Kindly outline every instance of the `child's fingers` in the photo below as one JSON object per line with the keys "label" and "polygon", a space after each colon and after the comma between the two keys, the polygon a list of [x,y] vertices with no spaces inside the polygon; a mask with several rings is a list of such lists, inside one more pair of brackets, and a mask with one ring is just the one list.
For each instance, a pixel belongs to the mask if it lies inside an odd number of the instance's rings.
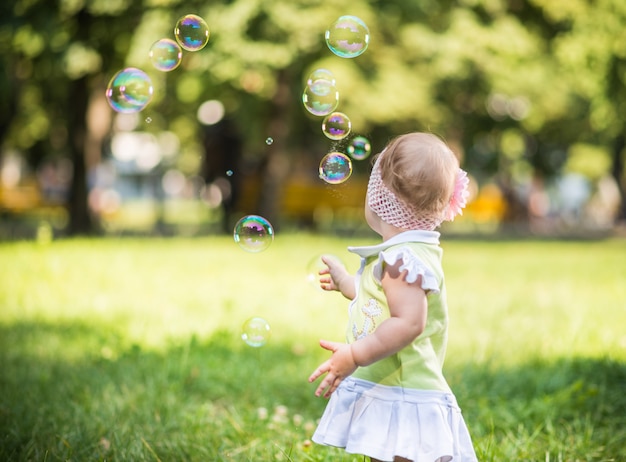
{"label": "child's fingers", "polygon": [[323,339],[319,342],[321,347],[329,351],[334,352],[335,352],[340,344],[339,343],[326,340]]}
{"label": "child's fingers", "polygon": [[325,394],[324,390],[327,388],[326,384],[320,384],[315,393],[315,397],[319,397],[323,395],[324,397],[328,397],[326,392]]}
{"label": "child's fingers", "polygon": [[333,392],[337,389],[339,384],[341,383],[341,379],[337,377],[335,380],[334,379],[324,395],[325,398],[330,398]]}
{"label": "child's fingers", "polygon": [[314,381],[329,370],[329,361],[326,361],[321,365],[311,374],[309,378],[309,382],[313,382]]}
{"label": "child's fingers", "polygon": [[326,398],[328,398],[332,392],[331,390],[335,381],[335,377],[331,374],[328,374],[320,384],[315,392],[315,396],[319,397],[323,395]]}
{"label": "child's fingers", "polygon": [[315,370],[310,376],[308,379],[309,382],[311,383],[315,381],[321,374],[319,371],[320,370]]}
{"label": "child's fingers", "polygon": [[343,266],[341,262],[338,261],[332,257],[328,256],[322,256],[321,259],[324,264],[328,267],[329,271],[333,268],[339,268]]}
{"label": "child's fingers", "polygon": [[322,289],[328,291],[332,290],[333,288],[332,280],[329,278],[320,278],[319,282]]}
{"label": "child's fingers", "polygon": [[331,256],[326,255],[322,255],[321,258],[322,262],[326,264],[327,265],[329,265],[329,262],[334,262],[334,261]]}
{"label": "child's fingers", "polygon": [[338,387],[342,380],[339,376],[331,375],[333,374],[328,374],[324,380],[320,384],[315,393],[317,397],[324,395],[324,398],[329,398],[332,394]]}

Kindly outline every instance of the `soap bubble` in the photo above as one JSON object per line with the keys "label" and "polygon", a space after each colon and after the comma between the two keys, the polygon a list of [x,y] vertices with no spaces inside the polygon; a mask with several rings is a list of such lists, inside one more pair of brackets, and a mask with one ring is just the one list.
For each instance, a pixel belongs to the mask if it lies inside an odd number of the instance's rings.
{"label": "soap bubble", "polygon": [[167,38],[163,38],[155,42],[150,48],[149,55],[151,61],[154,67],[158,70],[165,72],[171,71],[178,67],[182,59],[182,49],[175,41]]}
{"label": "soap bubble", "polygon": [[322,159],[319,166],[319,177],[328,183],[333,184],[337,184],[345,182],[352,175],[352,164],[350,158],[345,154],[338,152],[331,152]]}
{"label": "soap bubble", "polygon": [[318,81],[327,81],[332,85],[336,85],[336,81],[333,73],[329,70],[322,68],[320,68],[313,71],[309,76],[307,80],[307,85],[310,86],[314,85]]}
{"label": "soap bubble", "polygon": [[234,228],[233,235],[235,241],[242,249],[252,253],[260,252],[268,248],[273,241],[274,237],[273,227],[267,219],[257,215],[248,215],[240,219],[236,224]]}
{"label": "soap bubble", "polygon": [[266,145],[272,145],[274,141],[272,137],[267,137],[265,141]]}
{"label": "soap bubble", "polygon": [[336,255],[328,254],[321,254],[316,256],[307,263],[306,270],[306,280],[316,288],[322,290],[319,282],[320,278],[320,271],[327,268],[326,264],[322,260],[322,256],[329,257],[343,264],[343,262]]}
{"label": "soap bubble", "polygon": [[325,117],[322,123],[322,131],[326,137],[332,140],[340,140],[348,136],[351,130],[351,121],[343,112],[333,112]]}
{"label": "soap bubble", "polygon": [[198,51],[205,47],[208,42],[210,34],[209,28],[206,22],[199,16],[193,14],[189,14],[180,18],[176,24],[174,31],[175,38],[179,45],[184,49],[188,51]]}
{"label": "soap bubble", "polygon": [[365,52],[368,46],[370,38],[369,29],[365,23],[358,17],[348,15],[339,17],[328,29],[325,34],[325,40],[330,50],[336,55],[343,58],[353,58],[358,56]]}
{"label": "soap bubble", "polygon": [[243,324],[241,337],[246,344],[252,347],[258,348],[266,344],[271,335],[271,329],[269,324],[263,317],[252,317]]}
{"label": "soap bubble", "polygon": [[366,137],[362,136],[356,136],[351,139],[349,144],[346,150],[349,156],[356,160],[363,160],[367,158],[371,153],[371,143]]}
{"label": "soap bubble", "polygon": [[153,86],[150,77],[142,70],[130,67],[120,71],[113,76],[108,85],[105,94],[109,105],[116,111],[122,113],[135,113],[141,111],[148,105],[152,98],[153,94]]}
{"label": "soap bubble", "polygon": [[302,99],[305,109],[315,116],[324,116],[329,114],[337,108],[339,101],[339,94],[336,87],[332,82],[325,80],[318,80],[311,85],[307,85],[303,94]]}

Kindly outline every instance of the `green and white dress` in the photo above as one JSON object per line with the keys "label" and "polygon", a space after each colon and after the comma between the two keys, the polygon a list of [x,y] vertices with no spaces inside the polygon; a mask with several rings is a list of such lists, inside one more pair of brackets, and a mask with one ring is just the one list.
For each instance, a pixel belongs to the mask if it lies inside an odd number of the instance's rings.
{"label": "green and white dress", "polygon": [[313,437],[315,443],[345,448],[348,453],[361,454],[384,461],[393,461],[395,455],[419,462],[477,461],[470,436],[455,398],[442,373],[448,334],[448,314],[439,233],[435,231],[406,231],[376,246],[348,248],[361,257],[361,265],[355,279],[357,297],[350,303],[347,342],[351,343],[372,333],[390,314],[380,280],[384,267],[402,261],[400,269],[406,272],[406,282],[415,282],[421,275],[422,287],[427,293],[428,307],[427,322],[423,333],[402,350],[369,366],[358,368],[352,376],[344,380],[332,395]]}

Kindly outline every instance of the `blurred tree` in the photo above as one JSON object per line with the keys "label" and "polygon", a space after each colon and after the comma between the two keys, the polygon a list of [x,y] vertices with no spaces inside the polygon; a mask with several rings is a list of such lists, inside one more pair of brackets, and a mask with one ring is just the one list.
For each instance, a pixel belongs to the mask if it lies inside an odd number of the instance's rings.
{"label": "blurred tree", "polygon": [[[489,115],[496,123],[498,157],[507,178],[528,172],[540,177],[549,177],[574,164],[593,166],[576,172],[595,179],[603,174],[612,174],[619,186],[622,205],[618,220],[626,218],[626,197],[624,193],[624,136],[626,129],[623,114],[626,94],[626,28],[626,3],[620,0],[505,0],[501,1],[467,0],[473,11],[489,24],[494,40],[500,43],[497,56],[505,56],[508,49],[511,61],[500,61],[497,69],[490,73],[490,96],[485,100]],[[582,151],[589,157],[587,162],[571,162]],[[607,161],[604,172],[599,172],[606,156],[612,158],[612,168]],[[600,150],[578,149],[584,144],[595,146]],[[482,130],[480,126],[472,130],[474,136]],[[474,152],[473,161],[479,160],[481,156]],[[483,50],[488,50],[489,46],[479,46]],[[518,31],[513,35],[511,25]],[[509,28],[498,27],[508,23]]]}
{"label": "blurred tree", "polygon": [[[481,182],[496,176],[505,190],[534,176],[552,176],[564,166],[572,145],[582,142],[598,146],[612,153],[614,177],[624,186],[624,105],[626,5],[622,0],[371,0],[337,0],[331,3],[320,0],[235,0],[209,3],[177,0],[62,0],[52,3],[42,0],[19,0],[0,6],[0,142],[25,152],[32,165],[51,155],[71,157],[74,167],[69,230],[83,234],[93,229],[87,205],[86,173],[97,160],[102,136],[94,136],[88,113],[102,96],[108,79],[125,64],[143,68],[153,76],[156,96],[145,112],[154,120],[146,130],[175,132],[182,144],[175,164],[187,175],[199,172],[202,162],[202,130],[195,113],[200,103],[218,98],[242,135],[242,161],[262,168],[256,211],[278,225],[280,190],[296,157],[307,156],[315,163],[333,146],[320,132],[321,119],[308,115],[300,100],[308,74],[318,67],[330,69],[335,75],[340,96],[339,109],[351,118],[354,132],[370,136],[375,150],[380,149],[390,136],[410,130],[429,130],[446,138],[463,157],[464,166]],[[192,12],[204,17],[212,30],[208,45],[202,51],[184,54],[182,66],[166,75],[150,69],[147,52],[154,41],[171,35],[177,17]],[[322,34],[338,15],[355,14],[369,25],[372,39],[366,53],[354,59],[342,59],[329,52]],[[267,137],[275,139],[271,146],[264,144]]]}
{"label": "blurred tree", "polygon": [[[289,171],[290,154],[304,155],[297,146],[307,146],[309,155],[321,158],[330,147],[319,133],[319,118],[310,117],[301,107],[301,95],[308,72],[323,66],[335,74],[340,95],[340,110],[350,115],[354,130],[372,137],[375,150],[381,148],[389,136],[414,129],[430,130],[444,136],[464,158],[465,166],[480,180],[496,177],[505,191],[536,176],[549,177],[559,172],[566,162],[571,146],[582,141],[606,147],[618,145],[620,139],[598,125],[589,108],[597,106],[596,114],[616,113],[622,101],[611,96],[623,91],[623,76],[616,72],[619,61],[615,48],[626,43],[618,40],[625,18],[616,13],[624,9],[619,0],[590,1],[506,0],[417,1],[409,3],[399,0],[372,1],[358,0],[328,3],[312,0],[286,2],[279,0],[241,0],[213,4],[201,10],[212,26],[213,33],[208,52],[192,56],[187,63],[184,82],[198,79],[196,100],[219,96],[245,132],[246,155],[264,157],[264,186],[259,193],[261,213],[274,218],[277,192]],[[342,59],[332,54],[324,44],[323,31],[340,14],[355,14],[370,26],[371,43],[366,53],[354,59]],[[622,155],[615,155],[614,169],[623,177]],[[276,140],[270,149],[261,145],[267,134]],[[613,132],[620,132],[621,119],[615,116]],[[604,29],[601,39],[592,31]]]}
{"label": "blurred tree", "polygon": [[7,24],[12,17],[11,9],[7,1],[0,6],[0,18],[3,18],[0,23],[0,46],[2,46],[2,55],[5,55],[0,61],[0,140],[3,140],[10,127],[11,120],[17,109],[17,93],[14,91],[15,87],[14,81],[15,77],[13,71],[15,65],[13,56],[10,54],[7,45],[11,39],[11,29]]}
{"label": "blurred tree", "polygon": [[74,234],[85,234],[93,232],[93,225],[87,204],[87,169],[98,161],[98,146],[90,146],[91,139],[87,124],[87,112],[94,95],[103,93],[104,69],[123,64],[130,33],[141,9],[130,1],[109,2],[105,0],[48,2],[43,0],[24,1],[4,2],[0,30],[0,60],[3,71],[2,91],[9,95],[2,105],[0,141],[3,147],[11,147],[25,154],[29,164],[35,169],[46,157],[67,157],[72,161],[73,173],[68,204],[69,220],[68,231]]}
{"label": "blurred tree", "polygon": [[[553,53],[560,66],[560,78],[567,82],[576,103],[559,127],[570,135],[571,142],[584,142],[601,147],[607,152],[611,160],[610,172],[618,185],[621,198],[621,206],[617,220],[626,220],[626,176],[625,165],[626,151],[625,147],[626,125],[626,44],[626,2],[615,0],[542,2],[535,0],[537,6],[553,29],[558,31],[551,42]],[[568,122],[577,121],[572,127],[568,131]]]}

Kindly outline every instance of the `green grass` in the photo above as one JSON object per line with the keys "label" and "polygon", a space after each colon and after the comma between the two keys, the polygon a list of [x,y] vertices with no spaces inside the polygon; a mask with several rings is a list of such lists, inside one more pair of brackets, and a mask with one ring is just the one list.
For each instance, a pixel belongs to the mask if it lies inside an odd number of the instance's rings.
{"label": "green grass", "polygon": [[[318,338],[342,339],[348,304],[336,293],[324,293],[307,282],[307,262],[320,253],[338,254],[352,270],[359,262],[344,249],[348,245],[371,243],[370,239],[345,240],[333,237],[279,233],[269,250],[254,255],[240,250],[230,237],[56,241],[51,243],[20,242],[0,244],[0,460],[17,461],[346,461],[363,461],[340,450],[309,444],[309,438],[326,402],[315,397],[306,377],[327,354],[317,347]],[[626,241],[449,241],[443,240],[451,322],[446,374],[462,406],[480,461],[626,461]],[[240,325],[251,316],[266,317],[273,329],[267,346],[251,349],[240,340]]]}

